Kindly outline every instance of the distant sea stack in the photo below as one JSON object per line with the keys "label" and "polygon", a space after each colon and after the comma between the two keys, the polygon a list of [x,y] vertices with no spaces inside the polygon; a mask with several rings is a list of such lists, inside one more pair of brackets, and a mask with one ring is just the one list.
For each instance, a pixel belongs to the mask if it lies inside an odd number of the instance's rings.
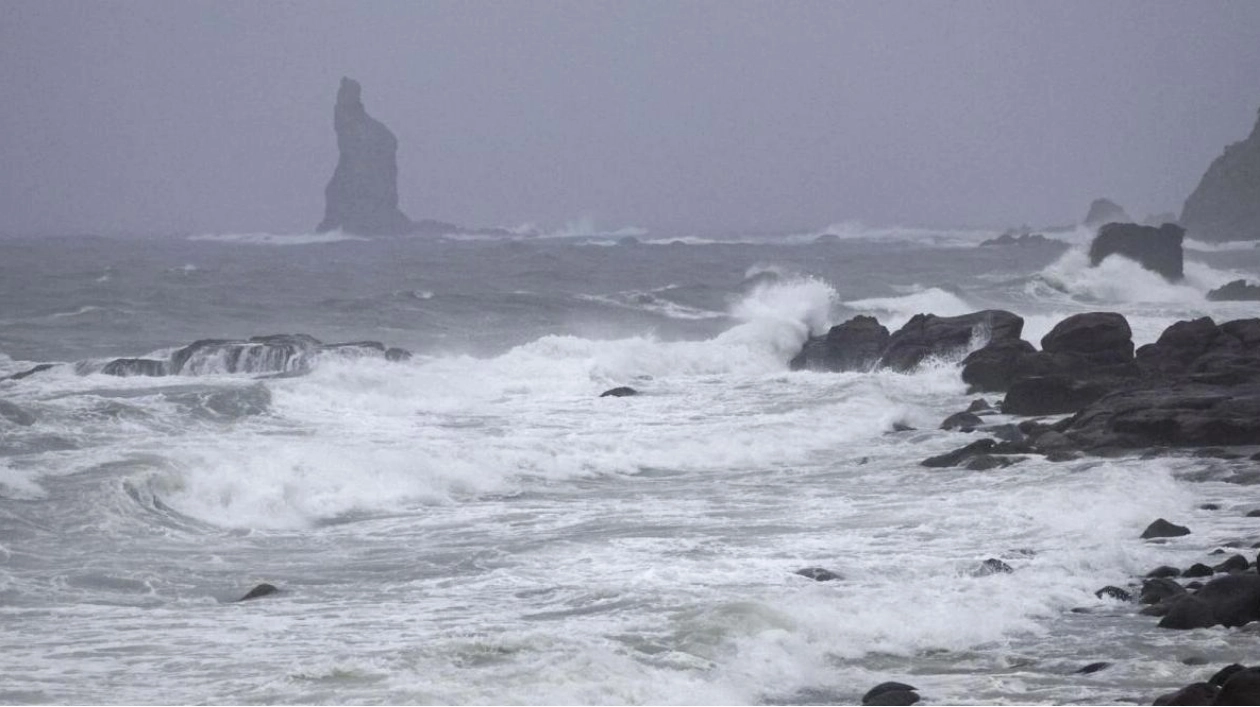
{"label": "distant sea stack", "polygon": [[1098,198],[1091,203],[1083,224],[1093,228],[1112,222],[1118,222],[1127,223],[1133,220],[1124,209],[1114,202],[1105,198]]}
{"label": "distant sea stack", "polygon": [[1260,115],[1248,139],[1227,146],[1223,154],[1213,161],[1197,187],[1185,202],[1180,222],[1194,239],[1213,242],[1260,239]]}
{"label": "distant sea stack", "polygon": [[1146,269],[1156,272],[1170,281],[1180,281],[1184,275],[1184,263],[1183,240],[1185,232],[1180,226],[1170,223],[1164,224],[1158,228],[1129,223],[1108,223],[1100,228],[1090,247],[1089,254],[1091,266],[1096,267],[1109,255],[1120,255],[1136,261]]}
{"label": "distant sea stack", "polygon": [[396,150],[398,140],[385,125],[368,115],[361,100],[361,86],[356,80],[342,77],[333,114],[339,157],[334,173],[325,190],[326,201],[325,216],[316,231],[324,232],[336,229],[359,235],[395,235],[417,231],[416,226],[398,207]]}

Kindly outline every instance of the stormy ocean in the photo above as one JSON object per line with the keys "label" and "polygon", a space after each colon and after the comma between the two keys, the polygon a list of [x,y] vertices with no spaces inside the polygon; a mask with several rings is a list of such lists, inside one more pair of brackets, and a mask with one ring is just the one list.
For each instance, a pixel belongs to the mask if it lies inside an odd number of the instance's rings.
{"label": "stormy ocean", "polygon": [[[889,679],[914,684],[927,704],[1143,703],[1255,653],[1252,630],[1163,631],[1126,604],[1094,595],[1102,585],[1127,586],[1155,565],[1186,566],[1225,544],[1260,540],[1260,495],[1225,479],[1243,463],[1187,455],[1050,462],[1039,456],[996,470],[928,469],[918,462],[964,444],[970,435],[936,428],[971,401],[954,358],[929,362],[913,374],[789,371],[806,337],[862,313],[894,329],[918,312],[951,315],[998,307],[1025,317],[1024,338],[1034,343],[1065,315],[1092,310],[1124,313],[1140,346],[1178,319],[1255,317],[1256,303],[1207,301],[1207,290],[1260,273],[1260,249],[1186,242],[1186,280],[1176,285],[1119,257],[1088,268],[1086,229],[1049,235],[1061,243],[979,247],[994,231],[835,226],[813,232],[696,236],[576,227],[553,235],[365,238],[339,235],[207,234],[185,237],[0,239],[0,379],[48,362],[58,365],[0,386],[0,703],[855,703],[870,686]],[[178,376],[108,375],[115,358],[164,361],[193,341],[302,333],[327,344],[370,340],[412,352],[410,359],[365,344],[234,366],[211,355],[188,360]],[[1192,527],[1193,534],[1156,545],[1138,536],[1158,516]],[[281,590],[257,601],[234,601],[262,582]],[[816,583],[796,570],[824,567],[842,579]],[[985,575],[975,571],[989,557],[1015,571]],[[635,397],[599,397],[618,385],[637,389]],[[1112,665],[1092,675],[1075,672],[1098,660]]]}

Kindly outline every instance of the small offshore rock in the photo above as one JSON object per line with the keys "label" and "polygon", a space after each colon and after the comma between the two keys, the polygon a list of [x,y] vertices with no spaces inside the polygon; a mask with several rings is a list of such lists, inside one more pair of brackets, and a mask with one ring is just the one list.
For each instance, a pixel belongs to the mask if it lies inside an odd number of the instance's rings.
{"label": "small offshore rock", "polygon": [[808,567],[796,571],[795,574],[812,579],[816,581],[823,582],[843,579],[843,576],[837,573],[821,567]]}
{"label": "small offshore rock", "polygon": [[862,705],[906,706],[915,704],[920,698],[916,692],[917,688],[899,682],[889,681],[880,684],[870,689],[862,698]]}
{"label": "small offshore rock", "polygon": [[1187,535],[1191,533],[1190,529],[1184,526],[1180,526],[1172,523],[1162,518],[1159,518],[1148,526],[1141,535],[1141,539],[1176,537]]}
{"label": "small offshore rock", "polygon": [[969,413],[996,412],[992,405],[984,398],[977,398],[971,402],[969,406],[965,411]]}
{"label": "small offshore rock", "polygon": [[639,395],[638,391],[628,386],[620,386],[603,392],[599,397],[625,397]]}
{"label": "small offshore rock", "polygon": [[972,574],[977,577],[1005,573],[1010,573],[1014,571],[1008,564],[996,558],[987,558],[981,564]]}
{"label": "small offshore rock", "polygon": [[957,466],[971,457],[990,452],[995,444],[995,439],[985,438],[971,443],[963,447],[947,453],[928,458],[920,463],[924,466],[934,468]]}
{"label": "small offshore rock", "polygon": [[1145,575],[1147,578],[1166,577],[1176,577],[1182,574],[1181,570],[1175,567],[1169,566],[1160,566],[1149,572]]}
{"label": "small offshore rock", "polygon": [[941,430],[959,430],[965,432],[970,432],[984,423],[980,417],[970,412],[965,411],[952,414],[944,420],[940,426]]}
{"label": "small offshore rock", "polygon": [[1125,602],[1131,602],[1133,598],[1132,594],[1126,590],[1110,585],[1108,585],[1098,590],[1094,593],[1097,598],[1101,599],[1105,597]]}
{"label": "small offshore rock", "polygon": [[1076,674],[1089,674],[1097,672],[1110,667],[1112,663],[1103,661],[1091,663],[1073,672]]}
{"label": "small offshore rock", "polygon": [[235,602],[242,602],[259,598],[278,593],[279,589],[273,585],[266,583],[262,583],[253,588],[239,599]]}
{"label": "small offshore rock", "polygon": [[1249,562],[1243,555],[1235,554],[1213,568],[1215,572],[1229,573],[1246,571],[1249,567]]}
{"label": "small offshore rock", "polygon": [[1215,511],[1220,509],[1220,505],[1213,503],[1200,504],[1199,509],[1202,510]]}
{"label": "small offshore rock", "polygon": [[1189,595],[1178,598],[1169,605],[1169,609],[1158,624],[1159,628],[1182,630],[1211,627],[1217,624],[1212,607],[1198,597]]}

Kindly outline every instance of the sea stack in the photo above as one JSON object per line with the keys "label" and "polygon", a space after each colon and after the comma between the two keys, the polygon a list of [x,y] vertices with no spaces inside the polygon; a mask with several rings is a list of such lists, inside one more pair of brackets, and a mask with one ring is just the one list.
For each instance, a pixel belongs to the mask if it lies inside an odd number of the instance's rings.
{"label": "sea stack", "polygon": [[1091,266],[1097,266],[1110,255],[1120,255],[1136,261],[1145,268],[1158,273],[1170,281],[1180,281],[1183,277],[1184,258],[1183,247],[1184,229],[1175,224],[1167,223],[1158,228],[1128,223],[1108,223],[1100,228],[1090,247],[1089,254]]}
{"label": "sea stack", "polygon": [[385,125],[368,115],[361,100],[361,86],[357,81],[342,77],[334,111],[334,127],[337,138],[339,157],[334,173],[325,190],[326,201],[325,216],[316,231],[323,232],[337,229],[357,235],[396,235],[416,231],[416,226],[398,207],[396,150],[398,140]]}
{"label": "sea stack", "polygon": [[1196,188],[1185,202],[1180,222],[1187,230],[1190,236],[1198,240],[1215,242],[1260,239],[1260,114],[1248,139],[1227,146],[1223,154],[1214,160]]}
{"label": "sea stack", "polygon": [[1083,224],[1089,227],[1094,228],[1110,222],[1132,222],[1131,218],[1124,209],[1114,202],[1105,198],[1099,198],[1091,202]]}

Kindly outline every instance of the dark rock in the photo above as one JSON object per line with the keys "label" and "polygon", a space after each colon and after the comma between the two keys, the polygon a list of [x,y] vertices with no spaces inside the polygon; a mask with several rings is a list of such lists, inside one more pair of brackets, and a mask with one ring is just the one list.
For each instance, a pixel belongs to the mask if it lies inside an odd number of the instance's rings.
{"label": "dark rock", "polygon": [[619,386],[605,391],[598,397],[625,397],[639,395],[638,391],[630,387],[624,386]]}
{"label": "dark rock", "polygon": [[1024,233],[1017,235],[1009,231],[997,237],[982,241],[979,246],[983,247],[1004,246],[1043,246],[1050,245],[1061,246],[1065,245],[1062,241],[1047,238],[1041,234]]}
{"label": "dark rock", "polygon": [[399,362],[408,360],[412,358],[413,354],[409,351],[405,349],[396,347],[390,347],[385,350],[385,359],[392,362]]}
{"label": "dark rock", "polygon": [[982,398],[977,398],[971,402],[965,412],[976,414],[993,411],[996,412],[995,408],[986,400]]}
{"label": "dark rock", "polygon": [[999,341],[1019,339],[1024,319],[1004,310],[986,310],[954,317],[941,317],[929,314],[917,314],[891,336],[879,362],[879,366],[901,372],[912,371],[927,358],[935,356],[947,356],[961,351],[977,340]]}
{"label": "dark rock", "polygon": [[1162,603],[1169,599],[1186,593],[1185,588],[1175,581],[1168,578],[1154,578],[1143,581],[1139,601],[1144,604],[1155,604]]}
{"label": "dark rock", "polygon": [[1260,301],[1260,285],[1251,285],[1244,280],[1240,279],[1228,283],[1207,293],[1207,299],[1211,301]]}
{"label": "dark rock", "polygon": [[1206,577],[1214,574],[1213,568],[1201,563],[1195,563],[1181,573],[1182,577],[1192,578],[1199,577]]}
{"label": "dark rock", "polygon": [[973,392],[994,392],[1005,391],[1021,371],[1021,366],[1025,357],[1037,351],[1029,342],[1017,338],[992,342],[970,353],[962,362],[962,377]]}
{"label": "dark rock", "polygon": [[823,582],[843,579],[842,575],[820,567],[808,567],[796,571],[795,574],[812,579],[816,581]]}
{"label": "dark rock", "polygon": [[898,432],[913,431],[917,428],[909,425],[902,421],[894,421],[892,424],[892,432]]}
{"label": "dark rock", "polygon": [[1170,577],[1174,577],[1181,576],[1181,572],[1178,568],[1170,566],[1160,566],[1149,572],[1145,575],[1147,578]]}
{"label": "dark rock", "polygon": [[790,366],[793,370],[806,369],[838,372],[870,370],[879,360],[881,354],[889,343],[890,333],[875,318],[867,316],[857,316],[839,325],[832,327],[825,336],[812,338],[798,356],[793,359]]}
{"label": "dark rock", "polygon": [[1110,585],[1108,585],[1096,591],[1095,596],[1100,599],[1105,597],[1124,602],[1131,602],[1133,598],[1131,593],[1123,589]]}
{"label": "dark rock", "polygon": [[1089,253],[1091,266],[1097,266],[1106,258],[1112,255],[1120,255],[1135,261],[1147,269],[1157,273],[1171,281],[1180,281],[1184,275],[1184,255],[1182,245],[1186,230],[1175,224],[1165,224],[1157,228],[1122,222],[1111,222],[1102,226],[1091,244]]}
{"label": "dark rock", "polygon": [[1241,626],[1260,618],[1260,576],[1253,574],[1229,574],[1210,581],[1193,595],[1210,607],[1217,622],[1227,627]]}
{"label": "dark rock", "polygon": [[1010,385],[1002,406],[1003,413],[1029,416],[1074,413],[1099,400],[1115,389],[1115,383],[1090,380],[1082,380],[1066,375],[1034,376],[1017,380]]}
{"label": "dark rock", "polygon": [[1246,571],[1249,567],[1249,561],[1243,556],[1239,554],[1235,554],[1213,568],[1215,572],[1225,573],[1242,572]]}
{"label": "dark rock", "polygon": [[[984,432],[998,438],[1004,442],[1017,443],[1026,443],[1025,435],[1020,431],[1017,425],[1010,423],[1005,424],[991,425],[980,428]],[[1020,453],[1025,453],[1031,451],[1031,447],[1029,446]]]}
{"label": "dark rock", "polygon": [[1213,503],[1206,503],[1199,506],[1201,510],[1215,511],[1220,509],[1220,505]]}
{"label": "dark rock", "polygon": [[167,365],[165,361],[137,358],[119,358],[111,361],[103,366],[100,372],[104,374],[124,377],[139,376],[158,377],[167,375]]}
{"label": "dark rock", "polygon": [[1246,666],[1235,663],[1227,666],[1219,670],[1208,680],[1208,684],[1218,687],[1222,686],[1236,673],[1246,669]]}
{"label": "dark rock", "polygon": [[862,705],[905,706],[912,705],[919,701],[920,697],[916,692],[917,688],[899,682],[889,681],[880,684],[870,689],[862,698]]}
{"label": "dark rock", "polygon": [[972,457],[990,452],[996,443],[993,439],[985,438],[971,443],[953,451],[926,459],[920,464],[926,467],[935,468],[951,467],[956,466]]}
{"label": "dark rock", "polygon": [[1222,685],[1213,704],[1220,705],[1260,705],[1260,667],[1249,667],[1234,672]]}
{"label": "dark rock", "polygon": [[1212,607],[1196,596],[1186,595],[1177,598],[1170,602],[1169,609],[1158,624],[1159,628],[1182,630],[1211,627],[1218,623],[1213,613]]}
{"label": "dark rock", "polygon": [[940,426],[941,430],[960,430],[966,432],[972,431],[985,422],[975,414],[968,412],[959,412],[951,415],[944,420]]}
{"label": "dark rock", "polygon": [[1090,674],[1098,672],[1111,666],[1110,662],[1102,661],[1091,663],[1073,672],[1076,674]]}
{"label": "dark rock", "polygon": [[37,418],[30,412],[15,404],[5,400],[0,400],[0,419],[4,419],[14,424],[21,426],[30,426],[34,424]]}
{"label": "dark rock", "polygon": [[1105,198],[1099,198],[1091,202],[1086,217],[1082,223],[1087,226],[1094,227],[1111,222],[1128,222],[1132,220],[1125,210],[1114,202]]}
{"label": "dark rock", "polygon": [[416,226],[398,207],[396,150],[398,140],[386,126],[368,115],[361,100],[361,87],[357,81],[343,77],[338,91],[334,114],[334,128],[336,132],[339,156],[334,173],[325,190],[326,205],[324,218],[317,228],[318,232],[340,229],[348,233],[364,235],[393,235],[413,232]]}
{"label": "dark rock", "polygon": [[1184,526],[1176,525],[1162,518],[1159,518],[1148,526],[1141,535],[1141,539],[1176,537],[1187,535],[1191,533],[1190,529]]}
{"label": "dark rock", "polygon": [[263,583],[256,586],[236,601],[241,602],[255,599],[271,595],[279,592],[279,588],[267,583]]}
{"label": "dark rock", "polygon": [[1131,328],[1123,315],[1111,312],[1090,312],[1072,315],[1059,322],[1041,340],[1042,350],[1047,353],[1077,354],[1100,364],[1123,363],[1133,359],[1134,350]]}
{"label": "dark rock", "polygon": [[20,372],[0,379],[0,381],[9,380],[21,380],[34,374],[48,370],[54,367],[56,364],[47,363],[43,363],[26,370]]}
{"label": "dark rock", "polygon": [[1207,241],[1253,240],[1260,239],[1260,120],[1245,140],[1230,145],[1212,162],[1196,188],[1187,199],[1182,210],[1180,221],[1196,239]]}
{"label": "dark rock", "polygon": [[978,568],[972,572],[973,576],[986,576],[995,574],[1010,573],[1014,571],[1008,564],[996,558],[988,558],[982,562]]}
{"label": "dark rock", "polygon": [[1260,517],[1260,509],[1256,509],[1248,512],[1244,517]]}
{"label": "dark rock", "polygon": [[1153,705],[1184,706],[1199,706],[1212,705],[1219,688],[1204,682],[1197,682],[1182,688],[1175,692],[1161,695],[1154,700]]}
{"label": "dark rock", "polygon": [[199,340],[172,353],[167,369],[171,374],[186,375],[196,375],[222,373],[303,373],[309,370],[313,357],[323,346],[318,340],[303,334],[280,334],[253,337],[246,341],[234,340]]}
{"label": "dark rock", "polygon": [[1116,391],[1087,406],[1071,419],[1068,434],[1082,449],[1095,449],[1107,447],[1126,449],[1138,448],[1220,446],[1253,444],[1260,439],[1260,383],[1227,386],[1190,383],[1175,383]]}
{"label": "dark rock", "polygon": [[998,468],[1005,468],[1023,460],[987,454],[981,454],[970,458],[963,463],[963,467],[972,471],[986,471]]}

